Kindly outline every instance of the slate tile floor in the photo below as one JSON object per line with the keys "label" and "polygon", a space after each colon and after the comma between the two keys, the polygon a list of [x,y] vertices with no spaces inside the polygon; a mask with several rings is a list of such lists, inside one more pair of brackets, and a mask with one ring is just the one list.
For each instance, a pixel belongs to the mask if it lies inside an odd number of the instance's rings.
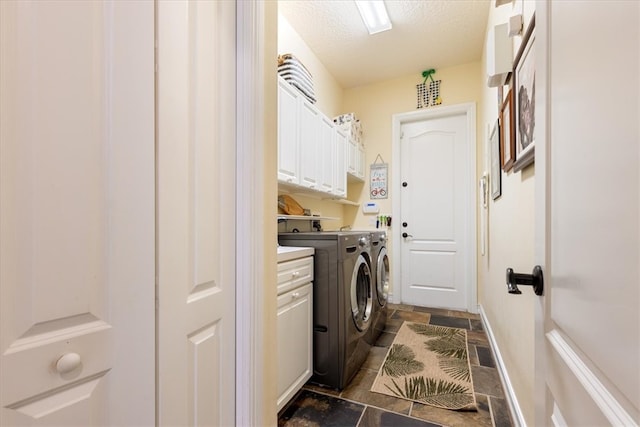
{"label": "slate tile floor", "polygon": [[[413,306],[389,304],[387,325],[359,372],[344,390],[339,391],[308,383],[288,405],[279,413],[278,426],[322,426],[395,427],[410,426],[414,427],[465,426],[509,427],[513,425],[501,382],[485,331],[478,315],[462,312]],[[469,356],[478,412],[451,411],[420,404],[369,391],[373,382],[398,329],[405,320],[467,329],[469,349]]]}

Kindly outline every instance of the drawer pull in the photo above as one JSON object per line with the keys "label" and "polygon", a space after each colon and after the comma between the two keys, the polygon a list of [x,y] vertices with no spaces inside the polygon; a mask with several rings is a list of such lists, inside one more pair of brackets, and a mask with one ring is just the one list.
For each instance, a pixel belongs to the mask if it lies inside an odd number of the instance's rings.
{"label": "drawer pull", "polygon": [[297,292],[294,292],[292,295],[292,299],[296,299],[301,295]]}
{"label": "drawer pull", "polygon": [[296,271],[292,272],[292,275],[294,278],[299,276],[300,274],[300,272],[299,271]]}

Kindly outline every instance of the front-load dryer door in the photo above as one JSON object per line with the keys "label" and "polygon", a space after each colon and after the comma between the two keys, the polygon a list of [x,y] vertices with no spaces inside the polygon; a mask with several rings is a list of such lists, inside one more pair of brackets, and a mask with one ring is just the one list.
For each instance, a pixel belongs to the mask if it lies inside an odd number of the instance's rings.
{"label": "front-load dryer door", "polygon": [[352,314],[355,324],[360,331],[366,331],[371,320],[372,308],[372,280],[369,264],[363,255],[359,255],[353,273],[350,287],[351,293],[351,304]]}
{"label": "front-load dryer door", "polygon": [[377,296],[379,305],[384,307],[386,305],[387,301],[389,286],[389,259],[388,259],[386,247],[381,247],[377,260],[376,271],[376,278]]}

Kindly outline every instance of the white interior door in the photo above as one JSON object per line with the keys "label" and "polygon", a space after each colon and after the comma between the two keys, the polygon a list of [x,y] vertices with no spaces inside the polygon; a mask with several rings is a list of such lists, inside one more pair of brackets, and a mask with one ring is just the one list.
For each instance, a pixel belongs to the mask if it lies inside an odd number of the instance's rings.
{"label": "white interior door", "polygon": [[233,425],[235,421],[235,236],[236,92],[236,3],[229,1],[175,1],[157,2],[158,66],[158,161],[158,201],[157,210],[158,232],[158,370],[159,392],[158,408],[160,425]]}
{"label": "white interior door", "polygon": [[149,2],[122,2],[2,1],[0,5],[0,274],[0,424],[5,426],[50,425],[153,425],[155,417],[154,384],[154,86],[153,65],[154,5]]}
{"label": "white interior door", "polygon": [[470,150],[469,119],[467,111],[461,110],[405,122],[400,126],[400,185],[398,189],[400,201],[400,213],[398,222],[400,253],[401,298],[403,303],[425,306],[467,310],[474,310],[470,302],[470,295],[476,292],[471,280],[475,274],[470,262],[475,253],[475,235],[470,225],[470,216],[474,218],[473,209],[474,168],[470,168],[474,151]]}
{"label": "white interior door", "polygon": [[[638,121],[640,114],[640,3],[635,1],[597,2],[583,1],[577,6],[571,1],[537,2],[536,25],[538,106],[535,121],[541,125],[536,134],[536,185],[538,210],[536,216],[538,260],[545,268],[545,294],[538,319],[537,366],[545,371],[537,385],[539,402],[536,425],[632,426],[640,424],[640,286],[640,212],[639,208],[640,132]],[[593,61],[605,65],[613,74],[604,77]]]}

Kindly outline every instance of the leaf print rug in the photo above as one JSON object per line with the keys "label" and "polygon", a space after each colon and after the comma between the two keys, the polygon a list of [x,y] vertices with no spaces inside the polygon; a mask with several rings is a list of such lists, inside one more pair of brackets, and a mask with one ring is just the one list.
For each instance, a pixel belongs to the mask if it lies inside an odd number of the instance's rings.
{"label": "leaf print rug", "polygon": [[404,322],[398,332],[390,348],[371,389],[372,391],[446,409],[457,410],[477,410],[468,357],[467,330],[412,322]]}

